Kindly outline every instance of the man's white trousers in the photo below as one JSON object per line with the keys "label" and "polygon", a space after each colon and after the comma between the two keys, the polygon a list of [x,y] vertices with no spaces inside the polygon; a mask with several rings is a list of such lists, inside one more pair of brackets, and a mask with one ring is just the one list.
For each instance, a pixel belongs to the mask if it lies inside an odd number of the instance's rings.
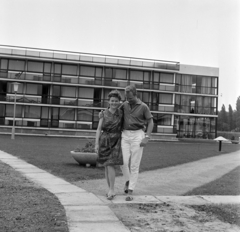
{"label": "man's white trousers", "polygon": [[[143,152],[143,147],[139,147],[142,140],[145,136],[145,134],[143,130],[137,130],[133,131],[129,130],[124,130],[122,133],[122,140],[121,144],[124,164],[121,167],[125,181],[129,181],[129,189],[133,191],[135,187],[137,182],[140,164]],[[129,165],[130,162],[130,167]]]}

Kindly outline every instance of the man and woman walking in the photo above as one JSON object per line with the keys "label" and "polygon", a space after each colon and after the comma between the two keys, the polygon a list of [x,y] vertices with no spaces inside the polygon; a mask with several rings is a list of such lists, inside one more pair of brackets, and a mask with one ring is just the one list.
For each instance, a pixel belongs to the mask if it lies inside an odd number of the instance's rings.
{"label": "man and woman walking", "polygon": [[[105,166],[105,174],[109,189],[107,195],[107,199],[112,200],[115,196],[114,188],[115,178],[115,165],[120,165],[125,181],[124,191],[127,193],[126,201],[134,200],[132,195],[137,182],[140,164],[144,148],[148,142],[153,128],[153,117],[147,105],[137,98],[137,91],[135,86],[130,85],[125,88],[125,93],[126,101],[120,105],[121,96],[120,92],[116,90],[110,92],[108,96],[109,104],[109,108],[102,113],[100,113],[100,118],[96,136],[96,151],[98,155],[98,162]],[[147,123],[147,130],[145,133],[144,130]]]}

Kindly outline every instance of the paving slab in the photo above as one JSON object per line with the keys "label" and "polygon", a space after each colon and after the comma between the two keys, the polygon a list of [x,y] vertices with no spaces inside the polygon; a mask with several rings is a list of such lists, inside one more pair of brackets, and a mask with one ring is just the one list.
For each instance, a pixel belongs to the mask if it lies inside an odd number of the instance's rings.
{"label": "paving slab", "polygon": [[33,165],[32,164],[24,163],[21,161],[21,162],[19,161],[15,162],[11,162],[11,160],[8,160],[8,162],[3,161],[15,169],[33,169],[37,167]]}
{"label": "paving slab", "polygon": [[45,173],[45,171],[41,169],[37,168],[30,167],[24,168],[26,167],[15,167],[15,171],[16,170],[22,173],[22,172],[27,173],[36,173],[41,174]]}
{"label": "paving slab", "polygon": [[240,196],[202,196],[205,201],[206,199],[207,203],[214,204],[240,204]]}
{"label": "paving slab", "polygon": [[85,192],[86,194],[86,190],[80,188],[74,185],[67,183],[69,184],[55,184],[53,185],[48,183],[44,183],[43,185],[42,183],[42,187],[46,188],[46,189],[54,194],[59,193],[81,193]]}
{"label": "paving slab", "polygon": [[69,231],[74,232],[130,232],[130,230],[124,226],[122,222],[118,221],[120,222],[104,222],[98,223],[100,222],[92,223],[81,223],[83,222],[70,223],[69,227]]}
{"label": "paving slab", "polygon": [[106,221],[110,222],[111,221],[116,222],[119,220],[118,219],[115,214],[111,211],[110,211],[108,206],[102,205],[89,205],[87,206],[67,206],[65,207],[66,211],[66,215],[68,219],[69,222],[101,222]]}
{"label": "paving slab", "polygon": [[41,185],[47,184],[48,185],[62,184],[62,185],[66,184],[70,184],[68,182],[60,178],[54,177],[53,175],[46,173],[24,173],[22,172],[23,175],[33,181]]}
{"label": "paving slab", "polygon": [[161,202],[170,203],[184,204],[191,205],[203,205],[207,203],[207,201],[201,196],[157,196],[155,197],[161,201]]}
{"label": "paving slab", "polygon": [[73,206],[90,205],[103,205],[103,202],[93,194],[92,193],[84,192],[79,193],[73,192],[71,193],[57,193],[55,194],[59,199],[62,204],[62,205],[67,206]]}
{"label": "paving slab", "polygon": [[134,196],[133,194],[133,201],[126,201],[125,199],[127,195],[116,195],[116,196],[113,200],[109,200],[104,196],[98,196],[98,198],[102,200],[104,203],[109,204],[113,204],[111,203],[118,204],[128,204],[139,203],[137,204],[146,203],[160,203],[161,201],[154,196],[148,195],[138,196],[140,195]]}

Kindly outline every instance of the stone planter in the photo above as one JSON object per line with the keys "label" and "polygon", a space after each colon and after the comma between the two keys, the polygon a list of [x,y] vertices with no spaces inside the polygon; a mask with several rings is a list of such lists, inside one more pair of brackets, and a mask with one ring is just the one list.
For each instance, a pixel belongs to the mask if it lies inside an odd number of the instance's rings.
{"label": "stone planter", "polygon": [[72,151],[69,153],[71,153],[73,157],[79,164],[80,165],[84,165],[88,166],[92,165],[96,165],[97,155],[96,153],[79,152]]}

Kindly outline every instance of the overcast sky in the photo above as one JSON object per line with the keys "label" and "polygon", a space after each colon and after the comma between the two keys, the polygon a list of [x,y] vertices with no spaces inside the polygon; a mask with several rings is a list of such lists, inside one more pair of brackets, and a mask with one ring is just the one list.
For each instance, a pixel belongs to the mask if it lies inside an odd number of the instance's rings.
{"label": "overcast sky", "polygon": [[185,64],[219,67],[220,71],[219,76],[220,80],[219,97],[219,110],[224,103],[227,110],[230,103],[235,110],[237,97],[240,96],[240,6],[240,0],[0,0],[0,44],[71,51],[142,58],[176,61]]}

